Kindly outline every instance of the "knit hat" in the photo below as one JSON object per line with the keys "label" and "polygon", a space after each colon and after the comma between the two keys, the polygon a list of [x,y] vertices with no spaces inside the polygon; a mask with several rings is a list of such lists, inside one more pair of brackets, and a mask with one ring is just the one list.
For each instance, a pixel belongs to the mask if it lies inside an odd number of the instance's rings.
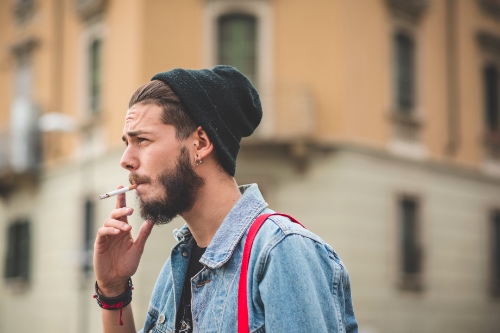
{"label": "knit hat", "polygon": [[232,66],[217,66],[211,69],[187,70],[178,68],[165,72],[156,74],[151,80],[159,80],[170,86],[180,99],[186,113],[193,119],[195,123],[203,128],[213,142],[219,163],[233,177],[235,173],[236,158],[239,151],[241,138],[250,136],[261,121],[262,115],[262,109],[258,93],[249,80]]}

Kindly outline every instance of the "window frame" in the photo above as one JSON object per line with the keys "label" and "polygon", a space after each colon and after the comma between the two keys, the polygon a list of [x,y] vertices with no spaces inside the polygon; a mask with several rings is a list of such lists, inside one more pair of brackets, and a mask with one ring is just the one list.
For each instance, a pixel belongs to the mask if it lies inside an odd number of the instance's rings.
{"label": "window frame", "polygon": [[[489,275],[490,285],[490,294],[496,298],[500,298],[500,208],[492,208],[488,216],[488,229],[490,236],[490,240],[489,253],[488,255],[490,263]],[[499,224],[496,227],[495,224]]]}
{"label": "window frame", "polygon": [[[106,70],[106,43],[107,29],[100,16],[95,16],[86,22],[80,34],[79,40],[77,64],[78,69],[77,92],[77,117],[79,126],[82,130],[79,146],[75,153],[76,158],[80,160],[84,160],[92,158],[105,152],[106,148],[103,144],[105,135],[102,121],[105,111],[106,96],[105,92]],[[90,81],[91,79],[90,73],[89,48],[92,42],[97,39],[101,40],[101,61],[100,96],[98,112],[92,112],[91,103]]]}
{"label": "window frame", "polygon": [[[500,69],[495,63],[489,62],[484,65],[482,69],[483,94],[483,125],[486,131],[490,133],[500,132]],[[495,79],[496,79],[495,83],[496,93],[495,110],[493,110],[494,116],[496,119],[496,124],[491,124],[490,113],[490,91],[489,80],[492,77],[487,77],[489,73],[487,72],[492,69],[496,75]]]}
{"label": "window frame", "polygon": [[[428,152],[422,141],[422,130],[425,123],[421,94],[422,61],[421,29],[418,21],[413,21],[402,15],[393,12],[392,22],[389,26],[388,35],[388,66],[389,70],[388,118],[391,124],[391,129],[392,133],[387,146],[388,150],[395,155],[416,160],[425,160],[428,156]],[[407,36],[413,41],[413,93],[412,98],[413,104],[411,110],[404,111],[399,108],[397,101],[398,96],[397,92],[396,53],[396,36],[400,34]]]}
{"label": "window frame", "polygon": [[14,52],[16,63],[13,79],[13,84],[14,90],[9,112],[10,116],[9,132],[9,160],[10,166],[16,174],[32,175],[36,175],[40,163],[42,158],[42,152],[39,143],[39,132],[37,120],[39,111],[33,99],[33,94],[35,78],[34,57],[33,48],[36,42],[33,41],[21,44]]}
{"label": "window frame", "polygon": [[[394,203],[395,209],[395,258],[396,285],[399,290],[410,292],[422,292],[425,288],[425,251],[424,236],[423,201],[420,195],[410,192],[400,192],[396,194]],[[406,200],[414,202],[416,207],[415,218],[415,234],[414,239],[415,249],[418,254],[417,263],[418,270],[412,273],[406,272],[404,268],[405,264],[404,246],[403,243],[404,241],[402,211],[402,207],[401,203]]]}
{"label": "window frame", "polygon": [[264,115],[265,121],[262,121],[255,135],[264,137],[271,136],[275,127],[273,114],[274,96],[272,92],[274,86],[273,65],[274,54],[273,9],[270,1],[254,0],[241,1],[221,0],[213,0],[211,1],[206,1],[204,5],[202,30],[203,42],[203,67],[210,68],[217,65],[218,30],[217,27],[218,18],[225,15],[233,13],[240,13],[254,16],[257,21],[256,31],[257,33],[256,73],[257,81],[253,83],[258,87],[262,108],[267,111]]}
{"label": "window frame", "polygon": [[[22,286],[28,285],[32,277],[32,258],[33,254],[32,247],[32,224],[28,218],[19,218],[8,224],[6,231],[6,243],[7,245],[4,262],[4,278],[7,282]],[[26,260],[22,261],[24,257]]]}
{"label": "window frame", "polygon": [[[104,90],[103,92],[105,77],[105,56],[106,30],[104,24],[97,18],[89,21],[83,29],[80,36],[79,47],[79,69],[78,78],[79,76],[78,93],[79,117],[85,125],[90,125],[97,121],[103,112],[105,97]],[[92,72],[91,47],[96,40],[100,40],[100,77],[99,79],[100,93],[99,105],[94,107],[92,104],[92,79],[91,70]]]}
{"label": "window frame", "polygon": [[93,275],[93,247],[95,238],[96,230],[95,231],[96,223],[96,203],[90,195],[84,198],[82,207],[83,212],[82,239],[82,259],[81,266],[82,272],[86,275]]}
{"label": "window frame", "polygon": [[497,93],[497,115],[498,127],[496,131],[491,131],[487,125],[486,112],[487,106],[485,86],[485,77],[484,73],[486,68],[490,67],[494,67],[499,74],[498,89],[500,89],[500,35],[486,30],[479,30],[476,35],[478,56],[480,61],[477,71],[478,93],[480,97],[477,113],[479,116],[476,130],[483,146],[483,169],[486,173],[494,175],[500,175],[500,92]]}

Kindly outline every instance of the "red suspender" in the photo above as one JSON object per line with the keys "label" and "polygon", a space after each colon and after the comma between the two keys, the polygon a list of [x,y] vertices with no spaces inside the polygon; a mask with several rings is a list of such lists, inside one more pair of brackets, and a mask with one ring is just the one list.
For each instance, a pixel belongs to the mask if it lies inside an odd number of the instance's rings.
{"label": "red suspender", "polygon": [[269,214],[264,214],[257,217],[257,218],[250,227],[244,247],[240,276],[238,294],[238,333],[249,333],[249,320],[248,305],[247,290],[248,268],[252,245],[257,233],[267,218],[273,215],[279,215],[287,217],[293,222],[297,223],[303,227],[305,227],[302,224],[292,217],[288,215],[279,213],[273,213]]}

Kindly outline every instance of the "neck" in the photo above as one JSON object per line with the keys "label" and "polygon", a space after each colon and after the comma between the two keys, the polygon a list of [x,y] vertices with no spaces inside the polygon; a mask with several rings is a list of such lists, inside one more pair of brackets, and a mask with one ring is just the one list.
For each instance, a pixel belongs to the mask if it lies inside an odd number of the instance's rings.
{"label": "neck", "polygon": [[183,219],[185,220],[196,242],[199,247],[207,247],[226,216],[241,196],[241,194],[234,178],[228,176],[223,178],[215,177],[211,177],[205,178],[205,185],[200,190],[195,204],[189,212],[182,214]]}

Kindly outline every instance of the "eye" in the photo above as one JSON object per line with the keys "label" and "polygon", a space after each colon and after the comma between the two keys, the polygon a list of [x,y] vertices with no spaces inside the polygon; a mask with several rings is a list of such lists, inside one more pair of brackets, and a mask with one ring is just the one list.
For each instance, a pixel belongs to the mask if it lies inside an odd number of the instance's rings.
{"label": "eye", "polygon": [[148,141],[148,139],[140,137],[137,137],[137,141],[140,143],[147,141]]}

